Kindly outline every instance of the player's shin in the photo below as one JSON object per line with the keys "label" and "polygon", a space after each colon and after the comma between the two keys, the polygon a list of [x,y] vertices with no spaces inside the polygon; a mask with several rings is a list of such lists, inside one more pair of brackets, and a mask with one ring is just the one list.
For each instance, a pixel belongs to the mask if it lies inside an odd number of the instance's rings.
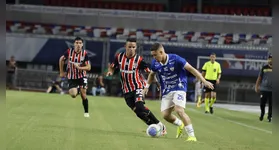
{"label": "player's shin", "polygon": [[186,113],[184,118],[186,118],[184,119],[188,121],[184,123],[185,125],[185,127],[184,128],[189,137],[195,137],[193,126],[189,117]]}
{"label": "player's shin", "polygon": [[154,124],[153,123],[153,121],[149,118],[147,117],[146,113],[144,113],[140,110],[139,109],[135,109],[134,111],[138,118],[139,118],[148,125]]}
{"label": "player's shin", "polygon": [[215,104],[216,98],[217,97],[213,97],[212,99],[211,97],[210,106],[208,107],[213,107],[214,102]]}
{"label": "player's shin", "polygon": [[185,130],[188,135],[188,136],[193,137],[195,137],[194,130],[192,124],[188,124],[190,125],[185,126]]}
{"label": "player's shin", "polygon": [[205,112],[209,112],[209,98],[205,98]]}
{"label": "player's shin", "polygon": [[184,129],[185,127],[185,130],[189,137],[195,137],[194,130],[189,116],[185,113],[183,108],[178,108],[180,109],[175,108],[177,109],[175,110],[181,119],[184,125],[185,125]]}
{"label": "player's shin", "polygon": [[152,121],[154,124],[158,124],[160,122],[155,116],[148,108],[143,106],[145,110],[147,118],[148,117],[151,121],[152,119]]}
{"label": "player's shin", "polygon": [[86,98],[82,100],[82,103],[84,108],[84,112],[87,113],[88,113],[88,99]]}
{"label": "player's shin", "polygon": [[181,126],[183,124],[181,120],[177,118],[176,118],[174,122],[172,123],[177,126]]}

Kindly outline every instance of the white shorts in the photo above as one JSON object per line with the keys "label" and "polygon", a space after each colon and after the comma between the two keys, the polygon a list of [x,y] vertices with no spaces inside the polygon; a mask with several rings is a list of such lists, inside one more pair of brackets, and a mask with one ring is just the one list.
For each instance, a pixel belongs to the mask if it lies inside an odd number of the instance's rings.
{"label": "white shorts", "polygon": [[169,93],[168,94],[163,96],[162,98],[161,105],[161,112],[166,110],[167,109],[168,109],[176,105],[181,107],[185,108],[186,104],[186,92],[184,91],[173,91]]}

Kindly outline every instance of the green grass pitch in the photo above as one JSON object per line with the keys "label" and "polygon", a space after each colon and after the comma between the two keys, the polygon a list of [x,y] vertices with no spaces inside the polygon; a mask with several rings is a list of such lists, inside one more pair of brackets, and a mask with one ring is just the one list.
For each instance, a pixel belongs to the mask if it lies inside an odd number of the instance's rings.
{"label": "green grass pitch", "polygon": [[127,107],[123,98],[101,97],[96,97],[88,96],[89,104],[90,118],[83,118],[83,108],[80,98],[73,99],[67,95],[50,94],[14,91],[6,91],[7,121],[6,136],[7,150],[183,150],[267,150],[272,148],[270,143],[272,136],[272,127],[271,123],[258,121],[257,114],[232,111],[221,109],[215,109],[215,115],[207,115],[203,113],[203,108],[196,108],[188,104],[185,110],[191,117],[198,142],[191,143],[185,141],[186,135],[183,138],[175,139],[176,131],[176,126],[165,122],[160,115],[160,105],[159,101],[147,101],[147,105],[160,120],[166,124],[168,135],[158,138],[151,138],[146,135],[145,131],[147,127],[141,120],[137,118],[133,112]]}

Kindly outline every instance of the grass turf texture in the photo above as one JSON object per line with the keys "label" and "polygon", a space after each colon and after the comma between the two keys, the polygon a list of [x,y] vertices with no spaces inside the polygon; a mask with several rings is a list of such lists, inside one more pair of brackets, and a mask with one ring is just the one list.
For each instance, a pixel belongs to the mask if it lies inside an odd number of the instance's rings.
{"label": "grass turf texture", "polygon": [[272,149],[270,142],[272,137],[271,130],[273,125],[265,121],[259,123],[257,114],[248,113],[233,111],[222,109],[215,109],[215,115],[203,114],[204,108],[198,109],[191,105],[187,105],[186,112],[191,116],[198,142],[193,143],[185,141],[186,133],[183,138],[175,139],[176,131],[176,126],[165,122],[160,115],[160,105],[159,101],[147,101],[147,105],[160,120],[166,124],[168,135],[158,138],[151,138],[146,135],[145,131],[147,127],[141,120],[137,118],[133,112],[127,107],[123,98],[101,97],[88,97],[89,103],[90,118],[83,118],[83,109],[80,97],[73,99],[66,95],[51,94],[27,92],[6,91],[7,122],[6,135],[7,150],[44,150],[48,149],[55,150],[149,150],[157,149],[164,150],[179,150],[183,149],[192,150],[265,150]]}

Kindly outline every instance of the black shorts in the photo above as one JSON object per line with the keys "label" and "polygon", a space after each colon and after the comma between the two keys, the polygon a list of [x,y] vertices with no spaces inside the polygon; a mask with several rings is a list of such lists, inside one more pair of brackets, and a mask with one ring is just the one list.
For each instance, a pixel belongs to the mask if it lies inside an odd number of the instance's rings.
{"label": "black shorts", "polygon": [[85,89],[87,89],[88,85],[87,78],[82,78],[78,79],[70,79],[68,80],[69,88],[69,89],[74,88],[78,88],[79,87]]}
{"label": "black shorts", "polygon": [[204,86],[204,91],[205,93],[212,92],[212,91],[215,92],[216,90],[216,80],[206,80],[212,83],[214,87],[214,89],[213,90],[209,88],[205,87]]}
{"label": "black shorts", "polygon": [[124,98],[126,102],[127,105],[133,110],[135,106],[136,102],[143,101],[141,102],[145,103],[144,100],[143,95],[142,93],[143,89],[138,89],[132,92],[126,93],[124,94]]}

